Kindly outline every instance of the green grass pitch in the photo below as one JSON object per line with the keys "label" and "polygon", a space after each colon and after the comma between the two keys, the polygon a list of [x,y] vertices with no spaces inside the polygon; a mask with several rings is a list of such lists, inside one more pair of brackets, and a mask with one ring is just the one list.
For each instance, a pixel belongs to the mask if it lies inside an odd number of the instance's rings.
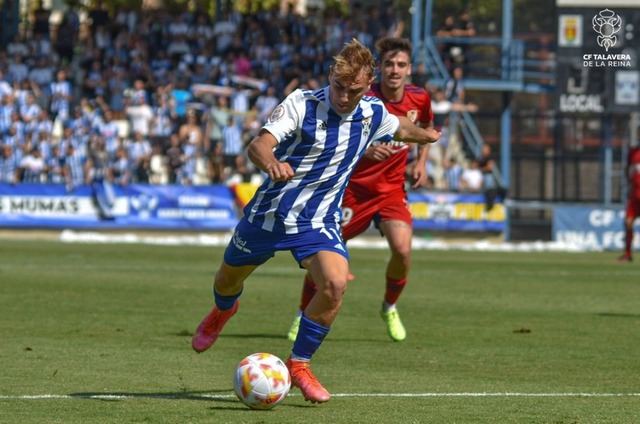
{"label": "green grass pitch", "polygon": [[265,350],[286,359],[291,347],[285,336],[297,305],[303,272],[287,252],[280,253],[248,279],[239,309],[212,350],[198,355],[190,350],[190,335],[212,304],[211,278],[223,254],[222,248],[79,244],[4,240],[0,241],[0,423],[550,423],[637,423],[640,418],[640,265],[617,263],[613,253],[500,253],[415,251],[410,281],[398,305],[409,335],[404,343],[392,343],[379,316],[387,251],[352,250],[352,268],[357,280],[350,284],[340,315],[314,360],[314,371],[336,398],[318,407],[304,402],[297,389],[272,411],[250,411],[232,396],[232,375],[237,362],[248,354]]}

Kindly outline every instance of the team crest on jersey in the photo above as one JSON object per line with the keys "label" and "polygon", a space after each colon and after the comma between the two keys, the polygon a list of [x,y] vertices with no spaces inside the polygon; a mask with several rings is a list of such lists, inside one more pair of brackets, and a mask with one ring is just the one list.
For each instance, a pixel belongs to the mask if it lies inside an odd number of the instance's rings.
{"label": "team crest on jersey", "polygon": [[371,130],[371,119],[372,118],[368,117],[364,119],[363,119],[362,123],[363,129],[363,136],[367,138]]}
{"label": "team crest on jersey", "polygon": [[418,110],[414,110],[409,110],[406,115],[409,120],[413,123],[414,123],[417,121],[418,115]]}
{"label": "team crest on jersey", "polygon": [[268,119],[269,122],[272,123],[278,121],[284,117],[284,107],[280,104],[273,110]]}

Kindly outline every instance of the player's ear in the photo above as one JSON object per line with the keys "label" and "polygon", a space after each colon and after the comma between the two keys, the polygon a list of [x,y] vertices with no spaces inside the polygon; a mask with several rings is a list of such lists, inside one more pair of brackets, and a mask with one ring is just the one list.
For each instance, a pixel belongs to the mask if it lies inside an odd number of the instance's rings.
{"label": "player's ear", "polygon": [[408,66],[408,71],[407,75],[409,76],[412,75],[412,66],[410,63]]}

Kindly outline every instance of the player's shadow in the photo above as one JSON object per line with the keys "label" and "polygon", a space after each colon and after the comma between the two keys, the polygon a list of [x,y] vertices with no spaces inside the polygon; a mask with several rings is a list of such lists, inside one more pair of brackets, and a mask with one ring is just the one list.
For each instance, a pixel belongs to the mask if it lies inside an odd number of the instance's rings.
{"label": "player's shadow", "polygon": [[[208,409],[217,410],[251,411],[238,400],[234,395],[230,395],[231,389],[224,389],[222,390],[190,391],[164,392],[82,392],[70,393],[69,396],[74,398],[107,402],[115,402],[130,399],[182,400],[215,402],[215,406],[212,406]],[[293,404],[283,403],[278,407],[293,407],[297,408],[304,407],[310,407],[313,405],[301,404]],[[218,404],[228,404],[228,406],[223,406]]]}
{"label": "player's shadow", "polygon": [[640,318],[640,314],[626,313],[606,312],[601,312],[596,314],[597,315],[603,317],[608,317],[627,318]]}
{"label": "player's shadow", "polygon": [[[250,339],[264,339],[283,340],[287,339],[287,334],[251,333],[225,333],[218,337],[223,338]],[[361,343],[387,343],[388,339],[358,338],[349,337],[343,338],[330,336],[326,341],[338,342]],[[185,337],[192,337],[193,333],[187,330],[183,330],[175,333],[168,333],[172,336]]]}
{"label": "player's shadow", "polygon": [[258,333],[247,333],[243,334],[235,333],[230,333],[226,334],[221,334],[219,338],[226,338],[249,339],[255,339],[253,338],[262,339],[285,339],[287,338],[286,334],[280,334]]}
{"label": "player's shadow", "polygon": [[[235,398],[227,394],[233,389],[226,389],[222,390],[192,391],[158,392],[82,392],[70,393],[69,396],[82,399],[106,401],[118,401],[133,398],[159,399],[176,400],[218,401],[225,402],[236,402]],[[224,393],[224,395],[221,394],[216,397],[216,393]]]}
{"label": "player's shadow", "polygon": [[[220,335],[220,338],[227,338],[250,339],[256,338],[259,339],[285,339],[288,337],[284,334],[255,333],[246,334],[232,333],[225,333]],[[186,337],[192,337],[193,333],[187,330],[183,330],[175,333],[170,333],[171,336]]]}

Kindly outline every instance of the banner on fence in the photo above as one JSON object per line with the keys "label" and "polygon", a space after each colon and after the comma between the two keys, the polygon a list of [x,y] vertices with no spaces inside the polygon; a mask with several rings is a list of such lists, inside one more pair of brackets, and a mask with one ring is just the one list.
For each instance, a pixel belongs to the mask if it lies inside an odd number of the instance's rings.
{"label": "banner on fence", "polygon": [[181,229],[230,230],[238,221],[232,192],[224,185],[205,186],[169,186],[131,185],[122,187],[102,184],[96,184],[92,186],[79,186],[68,192],[63,185],[25,184],[14,185],[0,184],[0,227],[41,228],[99,228]]}
{"label": "banner on fence", "polygon": [[495,203],[491,209],[487,210],[484,196],[479,194],[434,193],[409,193],[408,197],[409,205],[413,218],[414,229],[419,230],[446,231],[495,232],[502,232],[505,227],[505,211],[504,206],[501,202]]}
{"label": "banner on fence", "polygon": [[[585,249],[594,250],[624,250],[624,209],[620,207],[614,208],[579,206],[557,206],[553,210],[552,232],[554,241],[574,244]],[[637,225],[634,240],[634,248],[640,247],[640,236]]]}

